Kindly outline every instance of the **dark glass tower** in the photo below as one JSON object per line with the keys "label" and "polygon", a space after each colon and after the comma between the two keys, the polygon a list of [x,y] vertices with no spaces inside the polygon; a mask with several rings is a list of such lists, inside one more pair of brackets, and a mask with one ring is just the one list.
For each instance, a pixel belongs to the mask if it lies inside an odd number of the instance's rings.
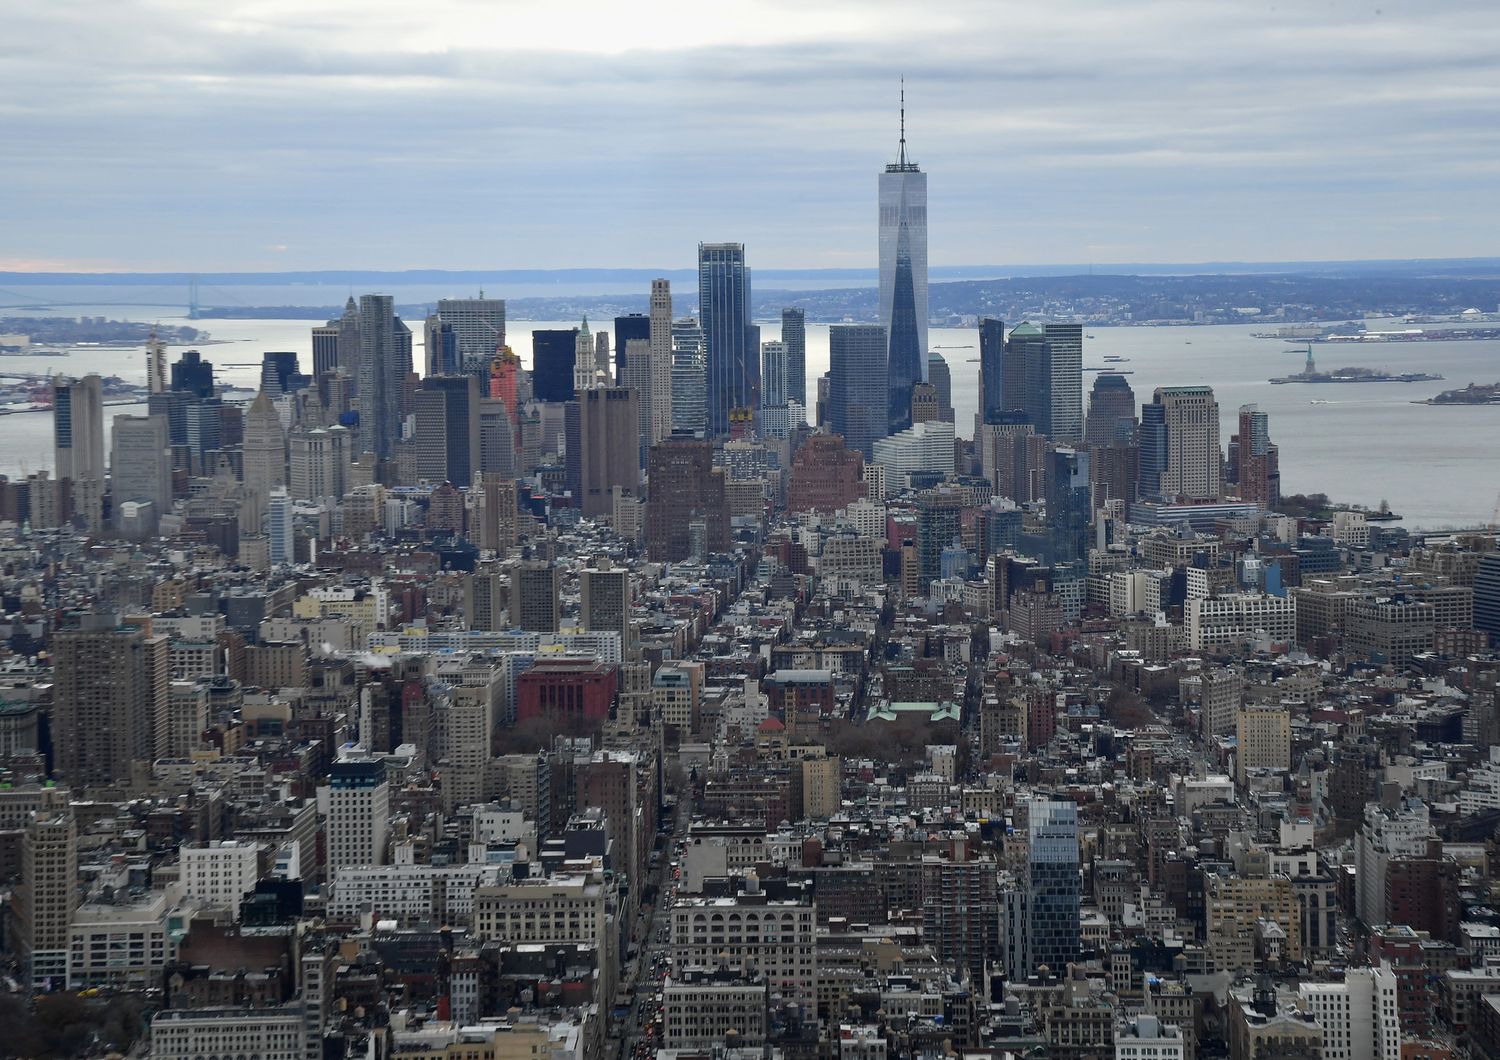
{"label": "dark glass tower", "polygon": [[911,388],[923,380],[923,361],[915,302],[912,264],[904,226],[899,235],[891,315],[888,362],[887,367],[889,420],[887,433],[895,433],[911,426]]}
{"label": "dark glass tower", "polygon": [[615,366],[615,381],[622,381],[626,379],[627,347],[631,340],[650,342],[650,319],[647,315],[638,313],[614,318]]}
{"label": "dark glass tower", "polygon": [[1139,437],[1139,494],[1143,497],[1159,497],[1168,461],[1168,434],[1165,406],[1158,402],[1142,404]]}
{"label": "dark glass tower", "polygon": [[807,393],[805,312],[800,308],[784,308],[782,314],[781,339],[786,348],[787,364],[787,388],[789,399],[805,407],[809,405]]}
{"label": "dark glass tower", "polygon": [[760,376],[759,349],[749,347],[750,276],[742,243],[699,244],[699,296],[701,325],[706,349],[707,377],[706,393],[708,430],[711,435],[722,436],[729,434],[732,413],[742,410],[752,411]]}
{"label": "dark glass tower", "polygon": [[981,415],[983,423],[992,424],[1000,422],[1000,415],[1007,410],[1004,373],[1005,347],[1004,324],[1002,320],[987,318],[980,322],[979,330],[980,334]]}
{"label": "dark glass tower", "polygon": [[560,330],[533,330],[532,367],[533,395],[537,401],[564,402],[574,399],[573,375],[576,352],[577,329]]}
{"label": "dark glass tower", "polygon": [[868,325],[841,325],[830,328],[830,361],[828,415],[832,431],[842,436],[847,447],[861,452],[866,460],[870,459],[874,441],[889,434],[884,413],[887,395],[885,384],[885,333],[883,327]]}
{"label": "dark glass tower", "polygon": [[1022,383],[1021,392],[1013,397],[1008,394],[1007,399],[1014,407],[1023,409],[1036,432],[1050,437],[1052,429],[1052,371],[1050,346],[1041,330],[1027,323],[1022,323],[1012,330],[1006,346],[1006,358],[1019,366]]}

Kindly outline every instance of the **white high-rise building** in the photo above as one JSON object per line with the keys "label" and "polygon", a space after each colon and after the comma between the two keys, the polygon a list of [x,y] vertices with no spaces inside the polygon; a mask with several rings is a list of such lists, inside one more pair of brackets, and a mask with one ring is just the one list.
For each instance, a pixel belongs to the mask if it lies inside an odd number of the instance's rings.
{"label": "white high-rise building", "polygon": [[267,511],[267,524],[270,561],[273,565],[292,565],[295,561],[294,538],[293,503],[286,487],[278,487],[270,493]]}
{"label": "white high-rise building", "polygon": [[[925,381],[927,368],[928,322],[927,176],[907,157],[904,133],[904,94],[903,90],[901,137],[897,162],[888,164],[879,176],[879,322],[888,337],[888,361],[916,357],[906,369],[916,368],[916,381]],[[907,320],[915,329],[915,342],[909,350],[901,347],[912,342],[905,329]],[[910,297],[909,305],[897,300],[898,286],[904,299]],[[906,284],[905,268],[909,264],[909,293]]]}
{"label": "white high-rise building", "polygon": [[1397,1001],[1397,979],[1390,967],[1375,968],[1348,968],[1342,983],[1304,983],[1299,985],[1299,992],[1306,1007],[1323,1029],[1323,1060],[1399,1060],[1402,1051]]}
{"label": "white high-rise building", "polygon": [[342,867],[385,864],[390,812],[389,785],[382,760],[355,753],[335,762],[331,769],[328,793],[327,861],[330,875]]}
{"label": "white high-rise building", "polygon": [[673,387],[674,382],[672,300],[669,281],[665,279],[654,279],[651,284],[649,333],[650,341],[649,402],[643,400],[642,404],[649,407],[650,419],[649,444],[653,445],[667,437],[672,431]]}

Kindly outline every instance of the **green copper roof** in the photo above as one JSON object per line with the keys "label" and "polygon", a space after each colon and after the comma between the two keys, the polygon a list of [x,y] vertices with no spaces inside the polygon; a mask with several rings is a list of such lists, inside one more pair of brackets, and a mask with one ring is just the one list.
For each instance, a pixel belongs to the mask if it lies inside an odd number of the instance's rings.
{"label": "green copper roof", "polygon": [[1019,337],[1043,337],[1044,333],[1039,329],[1028,322],[1023,322],[1015,327],[1010,333],[1012,338]]}

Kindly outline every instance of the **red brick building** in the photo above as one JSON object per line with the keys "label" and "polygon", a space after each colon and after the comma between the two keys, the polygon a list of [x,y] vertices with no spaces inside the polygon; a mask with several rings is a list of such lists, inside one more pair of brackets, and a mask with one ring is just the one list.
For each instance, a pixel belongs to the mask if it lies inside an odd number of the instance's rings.
{"label": "red brick building", "polygon": [[816,434],[808,437],[793,457],[789,481],[787,509],[791,512],[815,510],[826,512],[836,511],[867,495],[867,487],[864,481],[864,458],[858,451],[846,448],[842,436],[834,434]]}
{"label": "red brick building", "polygon": [[584,659],[558,659],[539,659],[518,677],[516,718],[519,723],[542,717],[557,720],[585,719],[600,723],[609,717],[617,687],[617,674],[613,666]]}

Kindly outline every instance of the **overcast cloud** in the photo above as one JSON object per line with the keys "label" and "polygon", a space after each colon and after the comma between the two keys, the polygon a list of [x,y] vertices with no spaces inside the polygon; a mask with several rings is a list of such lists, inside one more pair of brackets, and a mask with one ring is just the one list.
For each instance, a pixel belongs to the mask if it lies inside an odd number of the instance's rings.
{"label": "overcast cloud", "polygon": [[1493,190],[1500,175],[1500,6],[1492,0],[1234,2],[1230,0],[1052,0],[1046,3],[508,3],[465,0],[25,0],[0,7],[0,268],[95,269],[513,268],[587,266],[688,267],[697,240],[743,240],[753,266],[873,266],[876,171],[895,155],[897,77],[907,77],[909,151],[929,174],[932,264],[1258,260],[1472,256],[1500,254]]}

